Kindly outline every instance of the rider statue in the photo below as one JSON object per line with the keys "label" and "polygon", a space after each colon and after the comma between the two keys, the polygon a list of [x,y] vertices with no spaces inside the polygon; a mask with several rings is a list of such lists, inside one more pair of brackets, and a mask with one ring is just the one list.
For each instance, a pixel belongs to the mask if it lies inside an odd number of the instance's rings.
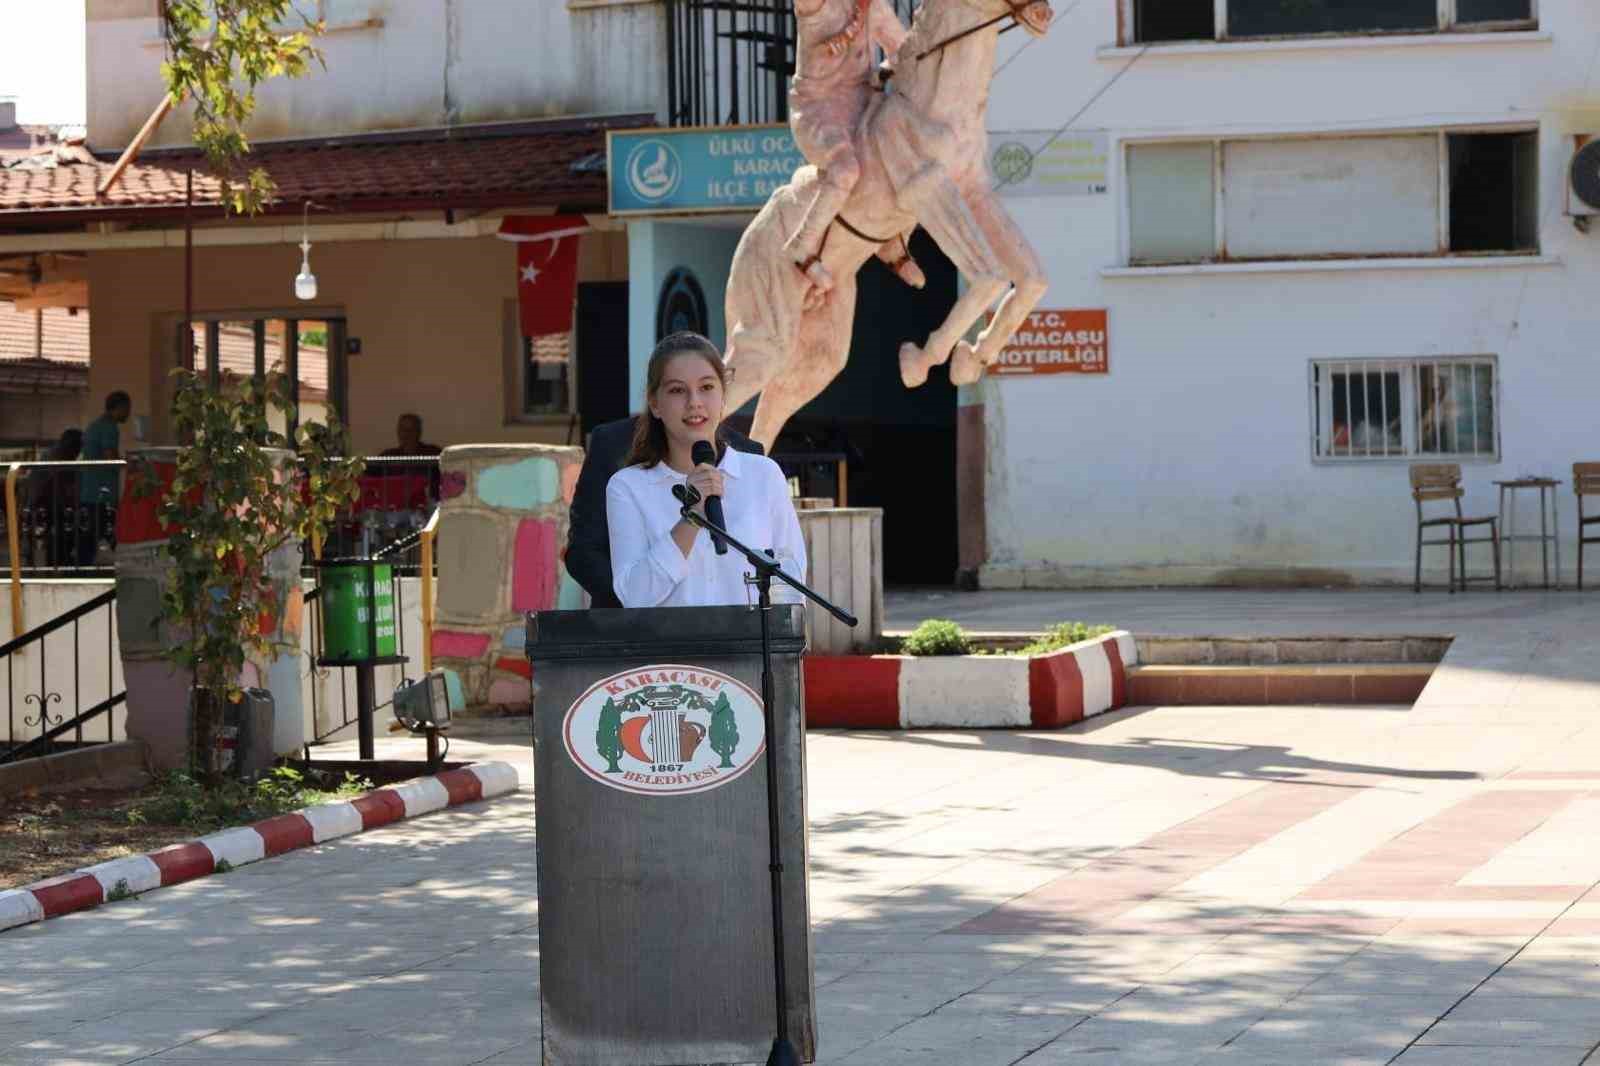
{"label": "rider statue", "polygon": [[[798,31],[796,71],[789,94],[790,124],[797,146],[820,174],[817,192],[784,248],[820,295],[830,290],[834,281],[820,259],[824,241],[860,177],[861,165],[851,141],[876,88],[873,47],[884,49],[886,67],[892,67],[907,32],[887,0],[794,0]],[[910,256],[906,242],[909,232],[883,244],[876,253],[905,283],[920,289],[926,280]]]}

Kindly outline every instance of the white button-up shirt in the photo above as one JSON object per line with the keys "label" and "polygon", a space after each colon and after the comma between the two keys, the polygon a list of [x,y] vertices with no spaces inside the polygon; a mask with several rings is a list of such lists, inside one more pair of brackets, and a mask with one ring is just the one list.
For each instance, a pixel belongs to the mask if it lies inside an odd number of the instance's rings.
{"label": "white button-up shirt", "polygon": [[[607,484],[607,515],[614,590],[624,607],[743,605],[754,601],[755,589],[747,589],[743,578],[750,569],[748,562],[735,548],[718,556],[707,532],[700,529],[687,558],[672,538],[671,529],[681,520],[681,505],[670,489],[686,479],[663,462],[649,468],[630,466],[618,471]],[[718,466],[725,478],[724,516],[731,535],[755,550],[773,549],[787,573],[804,582],[808,560],[787,480],[778,465],[767,457],[726,448]],[[774,579],[774,601],[778,600],[782,582]]]}

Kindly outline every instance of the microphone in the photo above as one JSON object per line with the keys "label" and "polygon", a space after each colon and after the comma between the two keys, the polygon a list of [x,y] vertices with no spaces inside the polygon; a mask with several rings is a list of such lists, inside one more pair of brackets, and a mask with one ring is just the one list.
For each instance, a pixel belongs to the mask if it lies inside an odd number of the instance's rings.
{"label": "microphone", "polygon": [[[696,441],[691,448],[691,459],[697,466],[703,464],[715,466],[716,462],[716,452],[714,447],[709,441]],[[705,514],[711,523],[722,528],[726,528],[720,496],[710,495],[705,498],[704,505]],[[726,554],[728,550],[726,542],[720,537],[713,534],[712,539],[717,554]]]}

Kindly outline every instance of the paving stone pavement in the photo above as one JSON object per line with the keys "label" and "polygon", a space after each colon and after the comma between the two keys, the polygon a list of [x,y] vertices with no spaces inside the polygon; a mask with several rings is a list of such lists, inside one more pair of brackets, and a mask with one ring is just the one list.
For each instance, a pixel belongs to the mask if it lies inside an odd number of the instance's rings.
{"label": "paving stone pavement", "polygon": [[[1433,601],[1453,616],[1430,620],[1426,596],[1402,630],[1455,633],[1458,641],[1416,707],[1129,708],[1060,732],[811,733],[808,746],[820,1062],[842,1066],[1059,1066],[1071,1064],[1510,1066],[1600,1064],[1600,854],[1592,831],[1600,811],[1600,628],[1579,596],[1535,602],[1477,594]],[[513,797],[420,818],[129,901],[0,934],[0,1064],[253,1063],[535,1064],[539,1062],[532,791],[528,784]],[[531,780],[530,750],[510,737],[457,743],[453,758],[507,758]],[[1226,598],[1200,592],[1177,605],[1187,616],[1229,620]]]}

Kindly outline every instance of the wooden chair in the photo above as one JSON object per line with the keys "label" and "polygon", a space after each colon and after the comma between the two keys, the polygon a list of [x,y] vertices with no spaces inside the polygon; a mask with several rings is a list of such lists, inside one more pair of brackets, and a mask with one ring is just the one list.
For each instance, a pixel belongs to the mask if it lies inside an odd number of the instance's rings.
{"label": "wooden chair", "polygon": [[[1492,580],[1488,575],[1470,579],[1466,573],[1466,545],[1472,543],[1492,544],[1494,571],[1492,579],[1497,590],[1501,589],[1500,550],[1497,516],[1463,516],[1461,502],[1462,495],[1460,464],[1415,464],[1410,467],[1410,481],[1417,510],[1417,526],[1414,583],[1414,592],[1420,593],[1422,550],[1425,545],[1448,546],[1450,553],[1450,592],[1455,593],[1458,582],[1464,592],[1468,582]],[[1428,517],[1423,504],[1432,501],[1450,501],[1455,513]],[[1426,529],[1442,527],[1448,531],[1448,539],[1425,540]],[[1480,525],[1489,526],[1489,537],[1466,537],[1467,528]]]}
{"label": "wooden chair", "polygon": [[1583,586],[1583,573],[1584,551],[1586,545],[1600,543],[1600,536],[1585,536],[1586,526],[1600,524],[1600,514],[1585,515],[1584,500],[1586,496],[1600,496],[1600,462],[1580,462],[1573,464],[1573,485],[1577,501],[1578,522],[1577,565],[1577,587],[1581,590]]}

